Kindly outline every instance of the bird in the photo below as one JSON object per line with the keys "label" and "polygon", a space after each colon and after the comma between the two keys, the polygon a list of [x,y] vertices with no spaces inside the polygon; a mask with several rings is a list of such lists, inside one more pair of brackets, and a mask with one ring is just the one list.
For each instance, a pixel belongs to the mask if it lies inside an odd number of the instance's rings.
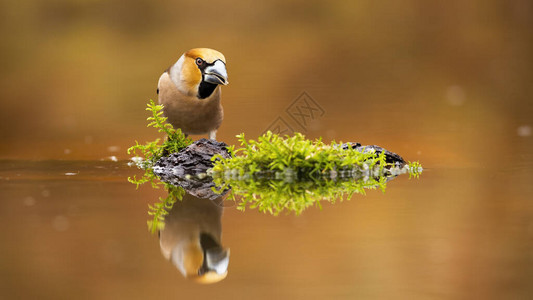
{"label": "bird", "polygon": [[228,85],[228,79],[226,64],[226,60],[223,54],[219,51],[207,48],[194,48],[186,52],[160,76],[157,89],[159,105],[163,105],[163,113],[169,123],[175,128],[179,128],[186,136],[208,134],[209,139],[216,140],[216,134],[224,116],[221,100],[221,85]]}
{"label": "bird", "polygon": [[183,276],[196,282],[206,284],[214,283],[222,280],[227,277],[229,263],[230,249],[222,247],[221,242],[222,229],[221,218],[223,210],[221,203],[222,197],[212,200],[191,195],[186,193],[181,200],[176,202],[165,217],[165,225],[159,232],[159,239],[161,252],[164,257],[173,263]]}

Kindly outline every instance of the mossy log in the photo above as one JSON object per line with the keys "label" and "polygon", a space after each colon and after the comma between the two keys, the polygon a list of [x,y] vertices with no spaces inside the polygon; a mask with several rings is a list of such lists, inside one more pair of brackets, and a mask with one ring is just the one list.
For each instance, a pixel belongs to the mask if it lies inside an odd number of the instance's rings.
{"label": "mossy log", "polygon": [[[224,158],[231,158],[230,154],[227,149],[227,143],[206,139],[201,139],[196,141],[181,151],[162,158],[156,162],[153,169],[154,173],[163,181],[174,185],[181,186],[191,194],[203,198],[215,199],[221,195],[212,192],[212,188],[216,186],[207,174],[208,169],[214,167],[211,159],[215,154],[219,154]],[[352,148],[362,152],[375,151],[378,155],[385,151],[386,161],[387,163],[401,168],[406,164],[405,160],[399,155],[376,145],[372,145],[364,146],[359,143],[346,143],[341,146],[344,149]]]}

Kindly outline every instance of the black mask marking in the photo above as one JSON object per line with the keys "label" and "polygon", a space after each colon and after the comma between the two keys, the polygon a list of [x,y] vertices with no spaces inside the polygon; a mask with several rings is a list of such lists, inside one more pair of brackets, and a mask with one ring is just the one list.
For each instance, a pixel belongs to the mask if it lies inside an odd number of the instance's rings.
{"label": "black mask marking", "polygon": [[210,96],[214,91],[217,86],[217,84],[210,83],[204,81],[204,74],[205,68],[209,66],[213,66],[216,61],[212,63],[208,63],[202,59],[201,63],[196,62],[196,63],[202,74],[202,81],[200,84],[198,89],[198,93],[197,97],[200,99],[204,99]]}
{"label": "black mask marking", "polygon": [[217,84],[210,83],[203,80],[203,74],[202,76],[202,81],[199,86],[198,91],[198,98],[203,99],[204,99],[210,96],[213,92],[217,86]]}

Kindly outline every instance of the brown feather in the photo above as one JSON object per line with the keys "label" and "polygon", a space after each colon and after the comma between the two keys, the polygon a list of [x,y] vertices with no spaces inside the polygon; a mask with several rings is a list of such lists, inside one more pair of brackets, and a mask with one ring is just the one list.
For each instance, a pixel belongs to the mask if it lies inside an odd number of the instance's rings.
{"label": "brown feather", "polygon": [[186,95],[181,92],[170,78],[169,73],[165,72],[161,77],[159,83],[159,103],[164,105],[164,114],[168,119],[167,121],[176,128],[180,128],[184,133],[197,135],[209,133],[210,131],[218,129],[223,119],[223,109],[220,100],[220,87],[216,88],[212,95],[204,99],[199,99],[194,95]]}

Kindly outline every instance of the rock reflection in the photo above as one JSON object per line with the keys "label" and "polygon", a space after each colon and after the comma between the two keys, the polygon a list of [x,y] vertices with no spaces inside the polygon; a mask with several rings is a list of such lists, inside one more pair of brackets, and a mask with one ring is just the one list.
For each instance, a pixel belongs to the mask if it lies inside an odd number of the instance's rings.
{"label": "rock reflection", "polygon": [[160,245],[163,256],[172,262],[184,277],[200,283],[214,283],[224,279],[227,276],[230,250],[221,246],[221,234],[222,228],[221,223],[223,196],[215,199],[202,198],[186,193],[180,201],[176,201],[164,219],[164,225],[159,232]]}

